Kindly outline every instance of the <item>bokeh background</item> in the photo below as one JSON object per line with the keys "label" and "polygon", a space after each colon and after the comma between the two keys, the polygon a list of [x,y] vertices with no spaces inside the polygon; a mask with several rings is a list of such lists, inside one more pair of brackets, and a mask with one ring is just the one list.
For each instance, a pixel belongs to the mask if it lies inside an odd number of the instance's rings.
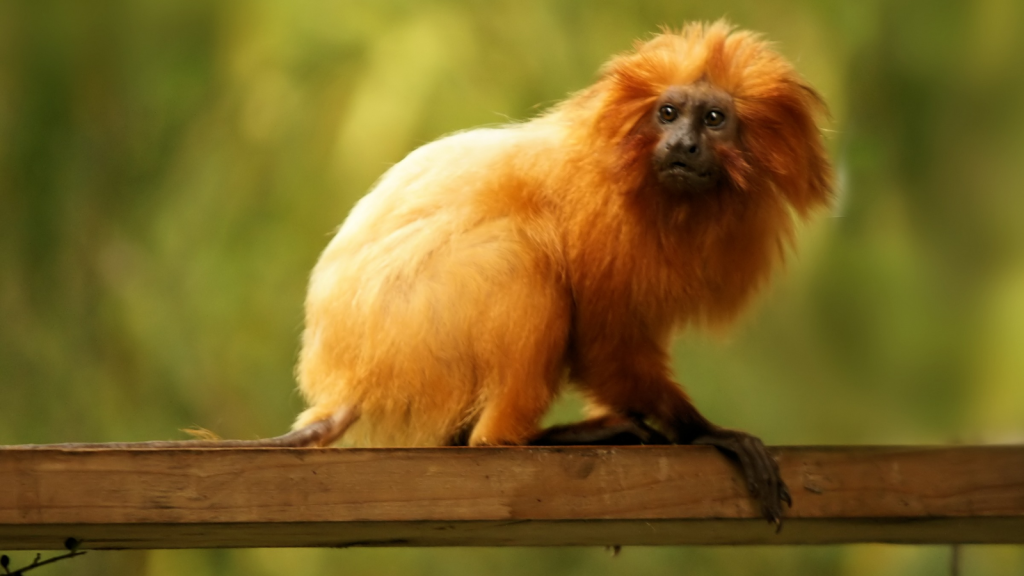
{"label": "bokeh background", "polygon": [[[382,171],[419,145],[455,130],[525,118],[593,81],[600,63],[663,26],[722,17],[767,34],[825,96],[834,115],[826,131],[840,178],[837,210],[802,230],[801,250],[753,312],[725,340],[683,333],[676,350],[677,372],[712,421],[753,431],[772,444],[999,442],[1024,438],[1024,4],[1018,0],[791,0],[759,1],[435,0],[172,0],[0,1],[0,443],[135,440],[181,437],[178,429],[197,424],[240,439],[284,432],[302,405],[292,384],[306,277],[331,232]],[[598,549],[267,550],[98,552],[45,569],[51,574],[239,575],[282,574],[771,574],[916,575],[948,573],[949,547],[875,546],[626,549],[615,559]],[[962,550],[965,576],[1024,573],[1024,547],[970,546]],[[562,402],[553,419],[572,418],[575,404]],[[31,554],[18,553],[13,565],[28,563]]]}

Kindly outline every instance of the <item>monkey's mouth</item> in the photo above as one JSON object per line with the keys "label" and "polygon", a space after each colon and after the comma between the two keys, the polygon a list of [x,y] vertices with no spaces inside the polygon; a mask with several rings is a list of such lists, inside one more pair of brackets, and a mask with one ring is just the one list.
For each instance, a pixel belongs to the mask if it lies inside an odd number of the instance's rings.
{"label": "monkey's mouth", "polygon": [[685,188],[691,190],[702,190],[712,187],[717,180],[717,173],[712,169],[692,165],[682,161],[676,160],[662,166],[659,172],[659,179],[665,185],[675,188]]}
{"label": "monkey's mouth", "polygon": [[667,170],[668,172],[681,174],[689,178],[699,178],[703,179],[711,177],[711,172],[707,170],[700,170],[685,163],[680,161],[675,161],[670,164]]}

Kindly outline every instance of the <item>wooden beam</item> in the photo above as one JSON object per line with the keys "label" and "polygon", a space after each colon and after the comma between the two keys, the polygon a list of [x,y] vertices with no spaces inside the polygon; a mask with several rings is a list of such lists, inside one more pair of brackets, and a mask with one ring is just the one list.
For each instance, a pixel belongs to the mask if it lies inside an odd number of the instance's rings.
{"label": "wooden beam", "polygon": [[715,450],[704,446],[599,448],[270,449],[86,450],[36,450],[0,449],[0,549],[60,549],[68,536],[83,540],[83,548],[106,549],[135,548],[417,546],[763,544],[812,544],[869,542],[936,543],[1024,543],[1024,446],[777,448],[776,454],[795,501],[780,534],[759,517],[735,468]]}

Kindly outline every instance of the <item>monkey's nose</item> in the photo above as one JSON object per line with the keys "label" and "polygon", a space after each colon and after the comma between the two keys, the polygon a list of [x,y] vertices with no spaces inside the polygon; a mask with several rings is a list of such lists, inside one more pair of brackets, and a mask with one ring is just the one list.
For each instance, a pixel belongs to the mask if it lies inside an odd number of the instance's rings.
{"label": "monkey's nose", "polygon": [[699,155],[701,152],[700,141],[692,134],[687,133],[677,140],[673,147],[678,155],[679,154],[685,157],[693,157]]}

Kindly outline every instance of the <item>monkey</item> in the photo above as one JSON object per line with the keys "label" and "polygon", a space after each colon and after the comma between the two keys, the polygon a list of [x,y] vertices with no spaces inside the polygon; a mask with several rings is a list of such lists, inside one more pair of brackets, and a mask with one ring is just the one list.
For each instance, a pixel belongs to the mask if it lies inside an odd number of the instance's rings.
{"label": "monkey", "polygon": [[[350,212],[312,270],[305,305],[305,325],[296,372],[299,389],[308,405],[289,434],[271,439],[142,443],[146,447],[206,446],[328,446],[341,439],[354,446],[500,446],[611,443],[711,444],[736,460],[763,515],[777,526],[791,497],[768,450],[757,437],[708,422],[670,373],[668,346],[673,333],[683,326],[716,329],[730,325],[765,285],[793,245],[795,226],[831,204],[832,171],[817,120],[828,113],[823,99],[763,37],[720,21],[667,29],[608,61],[596,82],[529,121],[456,133],[422,146],[390,168]],[[540,421],[557,395],[571,385],[587,399],[587,420],[541,430]]]}

